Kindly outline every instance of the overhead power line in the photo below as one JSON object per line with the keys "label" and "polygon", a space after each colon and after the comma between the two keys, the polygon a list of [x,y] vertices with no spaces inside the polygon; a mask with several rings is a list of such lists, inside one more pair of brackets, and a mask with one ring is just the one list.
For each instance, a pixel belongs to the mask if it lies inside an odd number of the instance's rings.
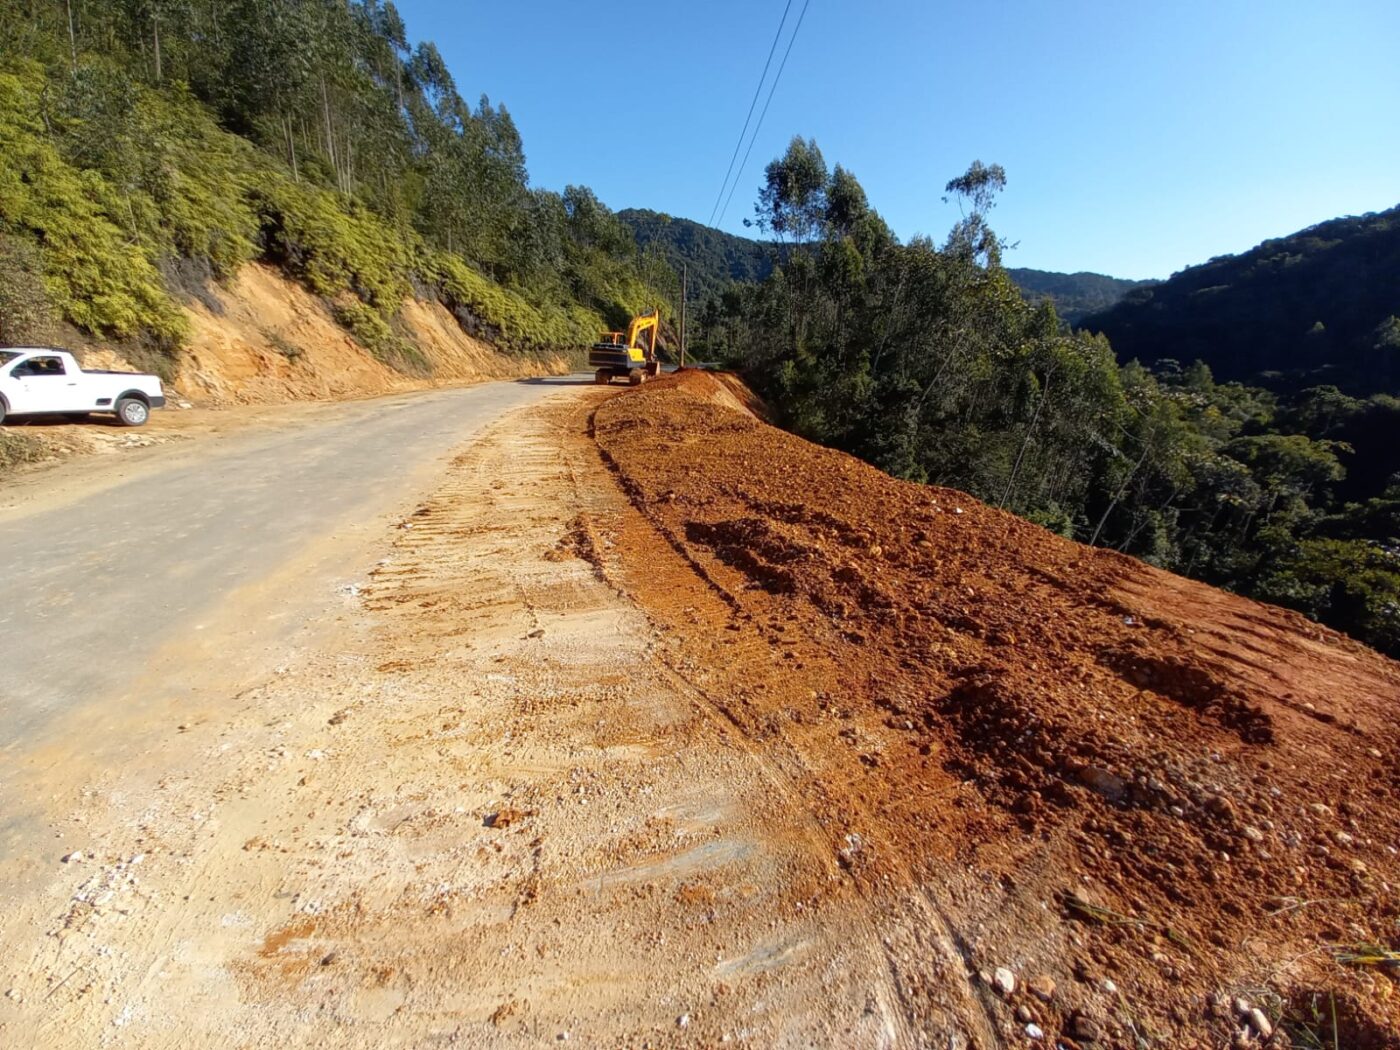
{"label": "overhead power line", "polygon": [[755,109],[783,31],[793,0],[788,0],[759,81],[756,87],[752,101],[720,190],[710,216],[709,225],[713,225],[716,213],[719,209],[734,170],[734,166],[744,142]]}
{"label": "overhead power line", "polygon": [[729,194],[719,214],[718,222],[722,222],[739,183],[779,83],[811,0],[804,0],[804,4],[775,77],[744,156],[735,175]]}

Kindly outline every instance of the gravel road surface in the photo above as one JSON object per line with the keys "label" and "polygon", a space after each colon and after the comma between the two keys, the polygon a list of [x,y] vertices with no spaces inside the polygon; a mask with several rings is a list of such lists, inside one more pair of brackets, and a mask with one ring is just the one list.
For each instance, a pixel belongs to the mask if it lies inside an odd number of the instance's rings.
{"label": "gravel road surface", "polygon": [[[82,705],[117,701],[145,676],[159,651],[201,631],[233,593],[257,586],[329,539],[366,527],[410,500],[452,453],[503,413],[591,380],[565,379],[494,383],[334,405],[270,432],[263,426],[213,442],[188,442],[137,462],[114,456],[85,485],[42,485],[0,512],[0,636],[3,640],[4,671],[0,684],[0,755],[41,734],[53,717]],[[333,585],[335,565],[304,565],[307,587]]]}

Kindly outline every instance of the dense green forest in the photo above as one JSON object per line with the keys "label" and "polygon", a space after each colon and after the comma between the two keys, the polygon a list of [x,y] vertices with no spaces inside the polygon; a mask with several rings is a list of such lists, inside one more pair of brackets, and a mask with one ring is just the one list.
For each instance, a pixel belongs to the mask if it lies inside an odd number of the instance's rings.
{"label": "dense green forest", "polygon": [[830,169],[815,143],[795,138],[785,155],[768,166],[756,210],[756,220],[786,255],[762,283],[738,286],[708,305],[701,318],[696,349],[735,363],[777,410],[784,424],[806,437],[856,454],[898,476],[958,488],[1082,541],[1109,546],[1168,568],[1309,614],[1400,656],[1400,478],[1400,399],[1383,394],[1361,401],[1325,386],[1288,396],[1215,378],[1205,364],[1120,365],[1107,338],[1068,327],[1050,301],[1028,302],[1002,265],[1003,244],[988,221],[1006,173],[977,162],[947,185],[966,215],[941,245],[924,238],[901,244],[872,207],[854,174],[839,166]]}
{"label": "dense green forest", "polygon": [[1400,207],[1377,214],[1335,219],[1288,236],[1269,240],[1241,255],[1220,257],[1180,272],[1161,284],[1131,292],[1120,303],[1083,321],[1084,326],[1108,335],[1122,360],[1206,362],[1220,377],[1257,383],[1286,393],[1325,383],[1357,395],[1400,391]]}
{"label": "dense green forest", "polygon": [[581,347],[599,331],[662,299],[672,280],[657,261],[639,256],[631,231],[585,187],[549,192],[529,186],[522,140],[506,107],[484,98],[469,106],[432,43],[413,45],[393,4],[379,0],[0,0],[0,342],[40,338],[60,323],[146,351],[145,363],[161,369],[186,336],[180,298],[256,259],[272,262],[334,304],[337,318],[373,352],[406,371],[422,367],[421,357],[396,332],[395,315],[410,292],[437,295],[469,330],[519,351]]}
{"label": "dense green forest", "polygon": [[1089,272],[1063,273],[1023,268],[1007,268],[1009,276],[1032,302],[1047,298],[1052,301],[1060,318],[1072,325],[1078,325],[1085,317],[1112,307],[1131,291],[1151,286],[1157,282],[1122,279]]}
{"label": "dense green forest", "polygon": [[693,221],[643,209],[623,209],[616,214],[630,228],[640,249],[655,251],[672,270],[679,272],[684,264],[688,267],[689,295],[697,305],[719,297],[734,283],[754,283],[767,279],[779,258],[780,247],[774,244],[731,234]]}
{"label": "dense green forest", "polygon": [[[703,310],[710,301],[722,297],[733,283],[755,283],[767,278],[785,251],[782,245],[730,234],[692,221],[642,209],[623,209],[617,216],[631,228],[642,250],[654,249],[674,271],[688,265],[691,299]],[[1088,315],[1111,307],[1130,291],[1151,285],[1155,282],[1120,279],[1087,272],[1069,274],[1028,268],[1007,268],[1008,275],[1029,301],[1051,300],[1060,318],[1074,325]]]}

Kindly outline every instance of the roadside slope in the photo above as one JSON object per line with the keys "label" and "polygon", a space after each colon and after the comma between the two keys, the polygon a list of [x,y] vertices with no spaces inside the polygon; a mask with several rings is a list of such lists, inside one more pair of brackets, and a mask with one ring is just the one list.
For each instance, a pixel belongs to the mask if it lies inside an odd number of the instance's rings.
{"label": "roadside slope", "polygon": [[[249,263],[227,282],[210,285],[180,306],[189,328],[189,341],[173,356],[169,406],[140,431],[126,430],[104,415],[76,421],[54,416],[11,419],[0,433],[0,477],[19,469],[75,456],[111,453],[194,436],[209,416],[193,423],[184,411],[194,406],[218,410],[240,406],[365,399],[399,392],[466,385],[498,379],[566,374],[570,368],[567,353],[508,352],[467,333],[452,312],[438,300],[407,297],[399,307],[395,330],[413,358],[392,364],[380,359],[336,321],[332,304],[264,263]],[[74,330],[69,344],[86,368],[140,371],[142,367],[122,355],[131,350],[100,343],[84,343]],[[229,412],[221,417],[231,426],[246,421],[247,416]]]}
{"label": "roadside slope", "polygon": [[563,355],[509,354],[466,333],[445,306],[434,300],[406,299],[399,311],[399,332],[420,355],[419,374],[406,373],[380,360],[337,323],[327,302],[266,264],[254,263],[244,266],[228,284],[211,288],[184,307],[191,331],[189,344],[178,354],[175,387],[200,402],[217,404],[353,398],[423,387],[529,375],[559,374],[568,370]]}
{"label": "roadside slope", "polygon": [[[706,669],[706,689],[738,728],[803,769],[815,811],[848,869],[874,898],[923,902],[968,964],[973,988],[1007,1041],[1019,1038],[1027,1022],[1085,1044],[1226,1045],[1248,1026],[1237,997],[1301,1032],[1335,998],[1342,1046],[1400,1047],[1400,1012],[1382,971],[1342,965],[1345,950],[1366,944],[1400,947],[1396,900],[1400,667],[1313,622],[1062,539],[956,492],[896,481],[848,456],[812,445],[761,423],[735,400],[732,381],[693,371],[607,401],[594,414],[594,437],[633,502],[687,563],[679,576],[623,538],[628,584],[655,619],[685,640],[686,661]],[[902,974],[902,990],[915,1011],[931,985],[917,974]],[[1018,976],[1016,991],[1001,996],[986,982],[1000,966]],[[1023,988],[1034,976],[1059,987],[1048,999]],[[706,580],[710,599],[698,602],[683,577]]]}

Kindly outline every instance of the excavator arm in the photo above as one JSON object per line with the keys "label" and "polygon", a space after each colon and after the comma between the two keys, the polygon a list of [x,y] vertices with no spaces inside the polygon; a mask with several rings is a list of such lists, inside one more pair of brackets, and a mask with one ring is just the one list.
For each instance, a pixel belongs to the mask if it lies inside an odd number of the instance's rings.
{"label": "excavator arm", "polygon": [[[642,350],[644,358],[648,362],[654,359],[657,341],[659,336],[660,314],[658,311],[652,314],[635,317],[630,324],[628,335],[628,348]],[[645,343],[641,340],[649,334],[650,338]]]}

